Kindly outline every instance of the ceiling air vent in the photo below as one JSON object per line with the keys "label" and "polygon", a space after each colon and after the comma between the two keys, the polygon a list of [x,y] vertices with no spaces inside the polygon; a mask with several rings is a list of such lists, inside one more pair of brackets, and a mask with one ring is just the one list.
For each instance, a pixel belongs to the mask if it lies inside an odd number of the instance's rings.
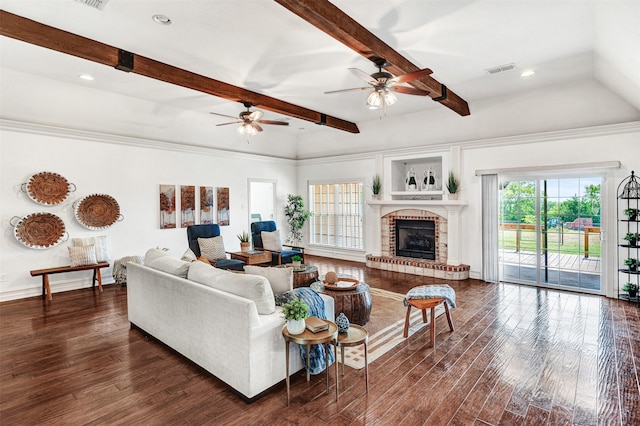
{"label": "ceiling air vent", "polygon": [[502,72],[511,70],[515,68],[515,64],[514,63],[510,63],[510,64],[503,65],[496,67],[486,69],[487,74],[496,74]]}
{"label": "ceiling air vent", "polygon": [[97,9],[102,11],[105,7],[109,0],[75,0],[78,2]]}

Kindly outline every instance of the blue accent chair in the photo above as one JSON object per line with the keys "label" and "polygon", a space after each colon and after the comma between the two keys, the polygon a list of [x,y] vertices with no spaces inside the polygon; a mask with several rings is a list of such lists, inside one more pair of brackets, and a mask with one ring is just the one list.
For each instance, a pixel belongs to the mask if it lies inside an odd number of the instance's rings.
{"label": "blue accent chair", "polygon": [[[199,257],[202,256],[198,242],[198,238],[208,238],[215,237],[220,235],[220,228],[218,224],[201,224],[199,225],[192,225],[187,228],[187,238],[190,249]],[[232,259],[219,259],[215,261],[211,261],[212,265],[219,269],[223,269],[240,271],[244,271],[245,262],[240,260]]]}
{"label": "blue accent chair", "polygon": [[[260,221],[251,223],[251,231],[254,250],[270,251],[272,255],[272,265],[279,265],[293,262],[292,261],[292,257],[296,255],[301,256],[304,263],[304,247],[283,244],[283,250],[281,251],[266,250],[263,246],[261,231],[272,232],[277,230],[275,221]],[[289,249],[284,249],[285,246]]]}

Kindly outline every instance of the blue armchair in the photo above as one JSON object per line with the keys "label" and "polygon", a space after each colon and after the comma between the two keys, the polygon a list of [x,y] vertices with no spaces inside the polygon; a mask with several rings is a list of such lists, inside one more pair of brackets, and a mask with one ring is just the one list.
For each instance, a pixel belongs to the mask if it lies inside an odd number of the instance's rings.
{"label": "blue armchair", "polygon": [[[199,248],[198,238],[208,238],[215,237],[220,235],[220,227],[216,224],[202,224],[200,225],[192,225],[187,228],[187,236],[190,249],[199,257],[201,256],[200,246]],[[216,268],[223,269],[242,271],[244,270],[245,262],[240,260],[232,259],[220,259],[211,262]]]}
{"label": "blue armchair", "polygon": [[[268,250],[263,247],[262,234],[261,236],[262,231],[272,232],[277,230],[275,221],[260,221],[251,223],[251,230],[253,245],[255,250],[270,251],[272,255],[272,265],[279,265],[293,262],[292,261],[292,257],[297,255],[302,257],[304,261],[304,248],[299,246],[289,245],[283,244],[283,251]],[[288,247],[288,249],[284,249],[284,247]]]}

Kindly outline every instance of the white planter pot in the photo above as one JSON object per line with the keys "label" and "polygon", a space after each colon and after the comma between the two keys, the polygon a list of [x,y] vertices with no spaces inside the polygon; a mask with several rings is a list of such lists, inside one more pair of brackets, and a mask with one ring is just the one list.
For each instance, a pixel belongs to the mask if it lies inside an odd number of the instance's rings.
{"label": "white planter pot", "polygon": [[301,261],[292,261],[292,267],[297,270],[301,268]]}
{"label": "white planter pot", "polygon": [[306,324],[304,319],[300,319],[302,320],[287,320],[287,327],[289,334],[295,335],[303,333],[305,330]]}

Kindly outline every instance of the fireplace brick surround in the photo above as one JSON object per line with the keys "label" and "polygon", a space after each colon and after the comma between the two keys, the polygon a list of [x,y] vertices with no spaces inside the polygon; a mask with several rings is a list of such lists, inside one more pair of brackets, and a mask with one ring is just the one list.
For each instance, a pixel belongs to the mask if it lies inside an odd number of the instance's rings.
{"label": "fireplace brick surround", "polygon": [[[420,209],[404,209],[390,212],[381,217],[380,221],[381,241],[381,256],[367,254],[366,259],[366,265],[372,268],[451,280],[463,280],[469,278],[470,266],[462,264],[458,265],[448,265],[448,219],[431,211]],[[436,261],[397,256],[395,252],[395,220],[430,220],[435,221]]]}

